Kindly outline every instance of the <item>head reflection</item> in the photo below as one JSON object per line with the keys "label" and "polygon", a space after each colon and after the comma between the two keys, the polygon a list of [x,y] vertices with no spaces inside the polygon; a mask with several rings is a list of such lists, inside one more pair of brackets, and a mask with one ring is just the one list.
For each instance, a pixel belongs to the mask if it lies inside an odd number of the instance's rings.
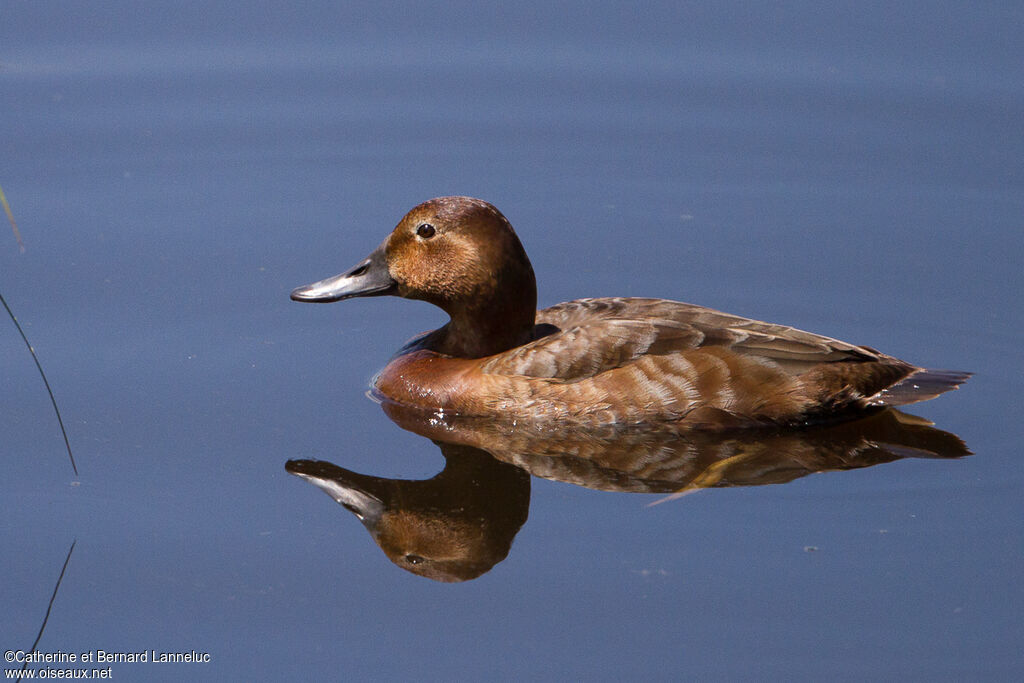
{"label": "head reflection", "polygon": [[519,468],[496,460],[484,451],[468,446],[439,443],[446,461],[445,468],[433,478],[421,481],[382,478],[359,474],[324,461],[294,460],[286,463],[286,470],[317,486],[357,517],[392,562],[413,573],[442,582],[466,581],[482,575],[507,556],[513,539],[527,519],[530,493],[530,476]]}
{"label": "head reflection", "polygon": [[530,475],[604,491],[664,494],[675,495],[707,488],[780,484],[817,472],[863,468],[906,458],[957,458],[971,453],[956,435],[934,428],[928,421],[889,408],[858,420],[798,430],[737,430],[729,432],[680,431],[667,426],[593,429],[541,427],[443,415],[383,402],[383,409],[398,426],[433,440],[447,460],[444,470],[433,478],[420,481],[381,478],[359,474],[324,461],[296,460],[287,462],[286,470],[314,484],[359,518],[389,559],[407,571],[439,581],[454,582],[477,578],[506,557],[516,534],[528,518]]}

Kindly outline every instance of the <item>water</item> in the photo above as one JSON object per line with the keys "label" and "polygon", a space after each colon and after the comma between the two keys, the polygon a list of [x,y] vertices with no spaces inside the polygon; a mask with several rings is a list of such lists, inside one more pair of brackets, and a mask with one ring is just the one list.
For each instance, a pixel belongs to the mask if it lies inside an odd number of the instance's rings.
{"label": "water", "polygon": [[[0,29],[0,180],[28,249],[0,233],[0,286],[47,369],[82,473],[73,477],[46,393],[13,325],[0,323],[0,427],[4,436],[0,646],[27,651],[39,629],[69,546],[77,541],[38,650],[209,652],[209,663],[108,664],[121,680],[344,678],[616,677],[1018,679],[1024,674],[1021,574],[1024,547],[1017,397],[1020,376],[1024,57],[1019,38],[1024,16],[1017,4],[828,5],[601,8],[590,4],[426,7],[348,3],[179,6],[173,3],[75,5],[6,2]],[[364,394],[369,378],[408,337],[443,323],[443,314],[420,302],[371,298],[318,308],[288,301],[290,289],[348,267],[375,247],[407,209],[428,197],[456,193],[485,197],[511,218],[534,263],[542,306],[581,296],[622,295],[672,297],[868,344],[922,365],[975,371],[964,389],[910,410],[963,439],[975,455],[956,459],[909,459],[775,485],[718,488],[648,508],[657,495],[601,491],[534,476],[528,480],[528,515],[503,558],[477,579],[454,584],[431,581],[395,567],[351,514],[284,469],[288,460],[319,459],[373,477],[426,481],[445,466],[436,445],[393,424]],[[503,470],[520,492],[523,476]]]}

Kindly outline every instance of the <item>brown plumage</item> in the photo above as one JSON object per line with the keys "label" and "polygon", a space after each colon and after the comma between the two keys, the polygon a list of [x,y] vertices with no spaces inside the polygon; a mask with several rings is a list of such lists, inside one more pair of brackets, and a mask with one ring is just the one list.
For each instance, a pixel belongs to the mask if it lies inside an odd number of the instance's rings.
{"label": "brown plumage", "polygon": [[925,400],[956,387],[970,375],[966,373],[927,370],[871,349],[784,326],[752,320],[689,304],[658,299],[610,298],[575,300],[536,312],[536,287],[532,267],[508,220],[489,203],[465,197],[442,197],[414,207],[372,255],[349,272],[296,290],[291,297],[300,301],[333,301],[354,296],[390,294],[429,301],[450,313],[450,323],[405,347],[376,378],[375,390],[398,403],[462,414],[535,421],[548,420],[594,425],[672,422],[686,427],[710,429],[760,425],[800,425],[846,418],[873,406],[905,404]]}

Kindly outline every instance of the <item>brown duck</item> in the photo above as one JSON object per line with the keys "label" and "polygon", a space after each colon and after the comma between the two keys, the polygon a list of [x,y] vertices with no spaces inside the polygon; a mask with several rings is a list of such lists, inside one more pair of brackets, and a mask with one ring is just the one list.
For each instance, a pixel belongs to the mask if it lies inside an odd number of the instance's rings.
{"label": "brown duck", "polygon": [[963,383],[970,373],[925,369],[874,350],[785,326],[756,321],[681,302],[641,298],[602,298],[575,300],[536,312],[536,285],[532,266],[509,221],[490,203],[467,197],[440,197],[414,207],[371,255],[348,272],[293,290],[295,301],[330,302],[357,296],[395,295],[428,301],[442,308],[452,318],[445,326],[416,339],[400,351],[376,377],[373,388],[381,397],[406,405],[469,416],[491,416],[509,420],[554,421],[587,425],[673,422],[682,427],[709,429],[755,426],[803,425],[848,418],[874,407],[902,405],[930,399]]}

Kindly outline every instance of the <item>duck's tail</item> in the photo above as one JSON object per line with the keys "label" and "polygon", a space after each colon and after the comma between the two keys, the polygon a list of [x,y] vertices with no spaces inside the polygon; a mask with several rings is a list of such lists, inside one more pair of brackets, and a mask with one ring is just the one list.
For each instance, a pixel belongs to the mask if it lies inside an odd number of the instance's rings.
{"label": "duck's tail", "polygon": [[969,378],[974,373],[958,371],[935,369],[921,369],[916,371],[897,383],[881,391],[870,399],[870,403],[875,405],[896,406],[910,404],[931,399],[943,393],[955,389]]}

